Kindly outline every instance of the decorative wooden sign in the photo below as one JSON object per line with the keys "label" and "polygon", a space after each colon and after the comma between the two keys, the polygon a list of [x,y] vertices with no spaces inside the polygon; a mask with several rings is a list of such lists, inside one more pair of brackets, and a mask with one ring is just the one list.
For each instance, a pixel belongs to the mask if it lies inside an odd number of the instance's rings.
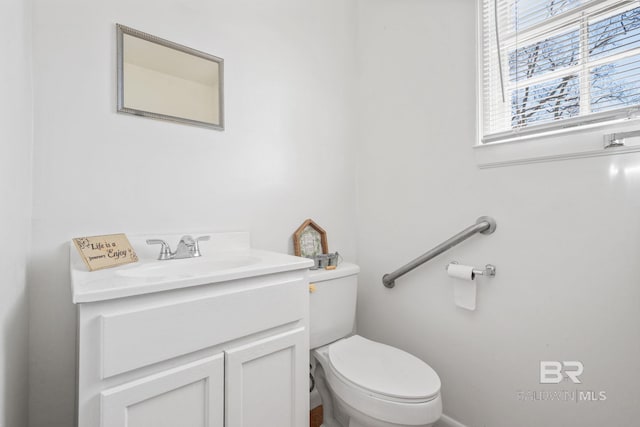
{"label": "decorative wooden sign", "polygon": [[311,219],[307,219],[294,233],[293,237],[294,243],[294,252],[296,256],[312,258],[318,255],[328,253],[328,249],[326,232]]}
{"label": "decorative wooden sign", "polygon": [[73,241],[87,267],[91,271],[137,262],[138,258],[135,252],[129,242],[125,234],[108,235],[74,238]]}

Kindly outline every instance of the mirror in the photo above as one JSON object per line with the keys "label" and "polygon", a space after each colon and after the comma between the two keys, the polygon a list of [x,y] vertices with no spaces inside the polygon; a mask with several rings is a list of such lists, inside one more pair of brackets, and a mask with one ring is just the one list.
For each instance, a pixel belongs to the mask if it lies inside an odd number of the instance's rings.
{"label": "mirror", "polygon": [[223,59],[142,32],[117,23],[117,66],[118,84],[117,107],[119,112],[195,125],[220,130],[224,130],[223,89]]}

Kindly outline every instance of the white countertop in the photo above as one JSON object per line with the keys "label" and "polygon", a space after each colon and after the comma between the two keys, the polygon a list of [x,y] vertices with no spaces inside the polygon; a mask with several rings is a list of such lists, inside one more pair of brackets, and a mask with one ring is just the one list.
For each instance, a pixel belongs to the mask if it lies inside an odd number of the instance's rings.
{"label": "white countertop", "polygon": [[160,246],[147,246],[146,238],[159,238],[168,242],[174,250],[182,234],[164,235],[127,235],[140,260],[136,263],[90,272],[82,260],[72,242],[70,246],[70,267],[73,302],[77,304],[107,300],[227,281],[282,272],[306,269],[313,266],[313,260],[269,251],[251,249],[249,243],[249,233],[241,232],[232,233],[193,233],[194,238],[201,235],[211,235],[211,240],[200,242],[202,256],[197,258],[157,261]]}

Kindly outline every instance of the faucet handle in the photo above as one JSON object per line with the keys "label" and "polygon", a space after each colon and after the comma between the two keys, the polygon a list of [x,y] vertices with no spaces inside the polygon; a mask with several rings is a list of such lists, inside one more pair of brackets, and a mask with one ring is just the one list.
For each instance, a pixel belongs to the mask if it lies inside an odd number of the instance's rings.
{"label": "faucet handle", "polygon": [[205,235],[203,236],[197,237],[195,240],[195,247],[193,255],[195,257],[197,257],[201,256],[200,250],[199,247],[199,242],[202,241],[206,241],[210,240],[210,235]]}
{"label": "faucet handle", "polygon": [[158,244],[162,245],[160,251],[160,253],[158,257],[158,260],[166,260],[171,258],[172,254],[171,255],[171,250],[169,246],[164,240],[158,239],[148,239],[147,238],[146,243],[150,245]]}

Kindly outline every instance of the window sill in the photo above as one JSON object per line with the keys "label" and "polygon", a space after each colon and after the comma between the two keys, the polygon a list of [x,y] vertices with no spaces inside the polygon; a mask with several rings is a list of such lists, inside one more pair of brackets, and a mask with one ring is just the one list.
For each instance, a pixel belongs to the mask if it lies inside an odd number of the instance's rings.
{"label": "window sill", "polygon": [[552,161],[621,154],[635,152],[640,152],[640,137],[626,138],[624,146],[604,149],[604,135],[619,132],[625,132],[640,129],[640,119],[633,119],[618,123],[601,125],[588,129],[576,129],[519,139],[515,138],[508,141],[474,145],[477,165],[482,169]]}

